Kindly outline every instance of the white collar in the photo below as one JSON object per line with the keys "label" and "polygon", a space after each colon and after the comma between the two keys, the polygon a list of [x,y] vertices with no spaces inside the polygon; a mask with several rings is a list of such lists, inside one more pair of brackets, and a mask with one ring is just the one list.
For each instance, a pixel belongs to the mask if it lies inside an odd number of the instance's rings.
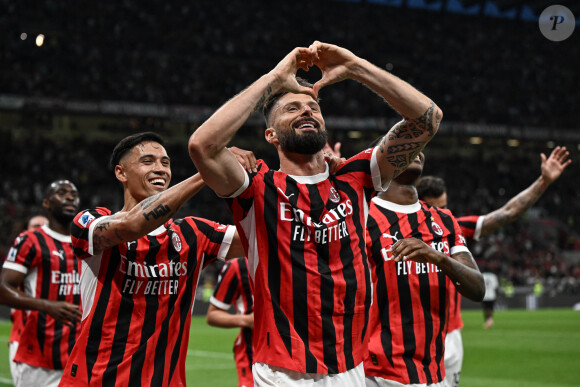
{"label": "white collar", "polygon": [[327,163],[325,161],[325,171],[321,173],[314,175],[307,176],[297,175],[293,175],[287,174],[287,177],[288,176],[295,180],[299,183],[304,184],[316,184],[328,179],[329,175],[329,168]]}
{"label": "white collar", "polygon": [[61,242],[72,243],[71,236],[69,235],[65,235],[57,232],[49,228],[48,224],[41,227],[41,229],[48,235],[54,239],[55,239]]}
{"label": "white collar", "polygon": [[417,212],[421,209],[421,205],[418,200],[416,203],[409,205],[401,205],[382,199],[378,197],[374,197],[372,200],[376,205],[395,212],[408,214]]}

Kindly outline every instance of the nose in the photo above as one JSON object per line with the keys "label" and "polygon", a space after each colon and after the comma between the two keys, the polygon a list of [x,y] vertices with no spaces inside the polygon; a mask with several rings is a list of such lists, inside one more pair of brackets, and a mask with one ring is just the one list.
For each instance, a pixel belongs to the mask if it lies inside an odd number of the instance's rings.
{"label": "nose", "polygon": [[170,168],[166,165],[165,165],[163,160],[157,160],[154,164],[154,171],[157,172],[167,173],[167,172],[169,169]]}
{"label": "nose", "polygon": [[306,116],[311,116],[313,111],[312,112],[312,108],[308,105],[305,105],[302,107],[302,111],[301,115]]}

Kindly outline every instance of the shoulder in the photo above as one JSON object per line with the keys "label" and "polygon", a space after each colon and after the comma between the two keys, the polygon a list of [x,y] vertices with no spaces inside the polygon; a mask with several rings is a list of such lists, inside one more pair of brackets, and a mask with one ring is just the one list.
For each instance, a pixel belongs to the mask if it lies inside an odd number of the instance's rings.
{"label": "shoulder", "polygon": [[97,207],[93,209],[86,209],[78,213],[75,217],[73,221],[75,225],[83,227],[87,227],[92,221],[98,218],[111,215],[111,211],[109,209],[102,207]]}

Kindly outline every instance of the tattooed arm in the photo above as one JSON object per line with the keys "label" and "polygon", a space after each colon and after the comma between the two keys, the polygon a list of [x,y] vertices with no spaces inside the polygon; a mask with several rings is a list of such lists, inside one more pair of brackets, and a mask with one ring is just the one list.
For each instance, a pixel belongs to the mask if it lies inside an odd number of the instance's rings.
{"label": "tattooed arm", "polygon": [[564,170],[572,161],[568,159],[569,153],[565,147],[558,146],[552,152],[548,158],[543,154],[541,154],[541,176],[527,188],[508,201],[504,206],[486,215],[485,216],[482,225],[481,236],[488,235],[503,226],[514,221],[532,206],[540,197],[551,183],[558,179]]}
{"label": "tattooed arm", "polygon": [[467,251],[461,251],[454,254],[450,257],[445,254],[434,249],[421,240],[416,238],[407,238],[398,241],[391,247],[391,253],[395,261],[402,261],[413,260],[419,263],[430,263],[435,265],[440,269],[444,271],[462,295],[474,301],[481,301],[485,293],[485,286],[483,278],[476,263],[471,254]]}
{"label": "tattooed arm", "polygon": [[197,174],[166,190],[145,199],[128,211],[121,211],[115,214],[99,219],[93,231],[93,252],[95,253],[124,242],[134,241],[154,230],[165,222],[180,209],[183,204],[203,188],[205,184],[200,175]]}
{"label": "tattooed arm", "polygon": [[317,52],[315,63],[322,71],[323,75],[320,81],[313,86],[316,93],[323,87],[348,78],[358,81],[386,100],[391,107],[403,116],[403,120],[396,124],[380,142],[377,154],[383,185],[397,176],[407,167],[437,131],[442,118],[442,111],[428,98],[406,82],[362,59],[345,49],[337,46],[319,42],[315,42],[309,47]]}
{"label": "tattooed arm", "polygon": [[227,102],[193,133],[189,141],[189,151],[191,158],[206,182],[218,195],[229,196],[242,186],[245,176],[237,161],[226,147],[235,134],[253,112],[259,109],[270,95],[283,91],[288,91],[313,95],[313,90],[299,85],[294,77],[299,68],[306,69],[311,62],[311,52],[306,48],[296,48],[290,53],[271,71],[260,78],[246,89]]}

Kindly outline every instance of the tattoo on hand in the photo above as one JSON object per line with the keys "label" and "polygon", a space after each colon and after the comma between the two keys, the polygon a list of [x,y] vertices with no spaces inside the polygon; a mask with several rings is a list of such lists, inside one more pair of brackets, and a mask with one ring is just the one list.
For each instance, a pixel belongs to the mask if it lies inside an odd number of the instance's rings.
{"label": "tattoo on hand", "polygon": [[170,207],[166,205],[160,204],[159,205],[149,212],[144,212],[143,215],[147,221],[148,220],[151,215],[154,219],[158,219],[170,213],[171,211]]}

